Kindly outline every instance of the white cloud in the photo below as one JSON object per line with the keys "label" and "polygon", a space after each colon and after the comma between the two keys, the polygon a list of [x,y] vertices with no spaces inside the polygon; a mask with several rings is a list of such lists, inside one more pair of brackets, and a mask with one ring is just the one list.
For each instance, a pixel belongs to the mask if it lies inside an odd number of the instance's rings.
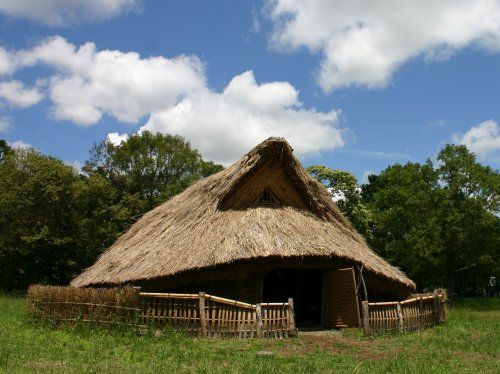
{"label": "white cloud", "polygon": [[343,152],[349,153],[363,157],[370,158],[376,158],[400,160],[411,160],[411,156],[405,153],[397,152],[374,151],[366,150],[360,150],[352,149],[350,150],[346,150]]}
{"label": "white cloud", "polygon": [[14,148],[15,149],[27,149],[32,148],[34,147],[30,144],[21,140],[16,140],[18,141],[10,142],[8,143],[10,147]]}
{"label": "white cloud", "polygon": [[128,137],[129,138],[128,134],[124,134],[120,135],[121,134],[115,132],[113,133],[108,133],[106,141],[116,146],[120,145],[122,142],[127,141]]}
{"label": "white cloud", "polygon": [[48,84],[51,98],[54,105],[53,114],[55,118],[70,121],[82,126],[87,126],[97,123],[104,113],[124,122],[135,123],[142,117],[176,103],[182,96],[205,87],[205,78],[202,64],[197,57],[181,56],[170,59],[161,56],[145,58],[134,52],[124,52],[113,50],[97,51],[94,43],[87,43],[78,48],[61,37],[57,36],[45,40],[33,48],[10,53],[10,59],[16,63],[13,70],[40,64],[53,68],[56,72],[50,79]]}
{"label": "white cloud", "polygon": [[1,47],[0,48],[0,75],[4,74],[8,74],[11,73],[14,69],[14,63],[12,57],[12,55],[5,49]]}
{"label": "white cloud", "polygon": [[[196,57],[181,56],[169,59],[162,56],[143,58],[137,53],[106,50],[98,51],[92,42],[77,47],[60,37],[54,37],[43,41],[31,49],[9,52],[9,59],[15,63],[9,74],[14,74],[17,70],[41,64],[54,70],[53,75],[46,79],[46,84],[53,107],[52,113],[55,118],[70,121],[81,126],[89,126],[97,123],[103,115],[108,115],[122,122],[136,124],[149,115],[147,122],[141,129],[179,134],[187,138],[206,158],[228,164],[259,142],[272,135],[285,136],[300,155],[308,154],[343,146],[343,132],[337,127],[338,111],[332,110],[324,112],[304,107],[299,99],[299,92],[288,82],[257,83],[252,72],[248,71],[233,78],[222,92],[214,92],[208,87],[202,62]],[[114,143],[122,141],[124,136],[114,133],[109,135],[108,140]]]}
{"label": "white cloud", "polygon": [[108,19],[130,11],[140,9],[142,2],[141,0],[0,0],[0,12],[9,16],[26,18],[42,24],[53,26],[65,26],[78,23],[85,21],[100,21]]}
{"label": "white cloud", "polygon": [[453,135],[453,141],[457,143],[466,145],[469,150],[473,152],[482,160],[488,160],[493,156],[496,160],[495,154],[497,157],[500,150],[500,126],[493,120],[488,120],[471,127],[468,131],[463,134],[457,134]]}
{"label": "white cloud", "polygon": [[300,156],[324,150],[343,146],[342,131],[336,127],[338,116],[338,111],[321,112],[303,108],[298,98],[298,91],[287,82],[277,82],[258,84],[250,70],[233,78],[221,94],[206,90],[185,98],[176,105],[152,114],[148,122],[140,130],[145,130],[179,134],[185,137],[207,158],[226,165],[236,160],[244,152],[270,136],[284,136]]}
{"label": "white cloud", "polygon": [[43,94],[39,91],[37,87],[28,88],[24,87],[23,83],[16,80],[0,82],[0,98],[5,100],[11,105],[16,107],[25,108],[36,104],[43,99]]}
{"label": "white cloud", "polygon": [[259,13],[255,6],[253,6],[252,9],[252,26],[250,32],[252,34],[257,34],[259,33],[261,28],[261,24],[259,16]]}
{"label": "white cloud", "polygon": [[404,63],[417,56],[423,55],[427,61],[441,61],[449,58],[457,51],[471,45],[475,45],[490,51],[500,51],[500,2],[496,0],[415,0],[411,1],[389,0],[372,1],[368,0],[269,0],[268,4],[270,17],[275,24],[270,44],[275,48],[289,52],[304,46],[314,53],[322,53],[322,59],[317,75],[318,82],[325,92],[344,86],[359,85],[369,87],[383,87],[387,85],[395,71]]}
{"label": "white cloud", "polygon": [[0,117],[0,134],[3,133],[8,133],[11,128],[11,118],[7,116],[4,116]]}

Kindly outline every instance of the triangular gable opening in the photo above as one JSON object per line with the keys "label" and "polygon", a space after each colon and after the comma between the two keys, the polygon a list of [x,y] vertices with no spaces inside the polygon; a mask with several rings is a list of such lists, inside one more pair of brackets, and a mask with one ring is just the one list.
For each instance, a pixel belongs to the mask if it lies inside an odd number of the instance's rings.
{"label": "triangular gable opening", "polygon": [[307,205],[304,200],[293,184],[291,179],[280,164],[275,162],[268,162],[250,174],[232,191],[226,196],[220,208],[225,209],[243,209],[251,207],[262,206],[272,207],[291,206],[301,209],[306,209]]}
{"label": "triangular gable opening", "polygon": [[281,205],[279,201],[276,198],[269,187],[266,187],[262,192],[260,196],[254,201],[253,206],[275,207]]}

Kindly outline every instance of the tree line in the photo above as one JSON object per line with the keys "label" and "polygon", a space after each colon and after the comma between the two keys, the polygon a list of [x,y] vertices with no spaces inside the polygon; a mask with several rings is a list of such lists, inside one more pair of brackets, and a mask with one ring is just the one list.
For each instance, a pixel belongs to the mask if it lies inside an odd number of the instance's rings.
{"label": "tree line", "polygon": [[196,180],[223,169],[221,165],[205,161],[182,137],[144,132],[139,135],[133,135],[118,146],[104,140],[92,148],[90,157],[80,172],[56,158],[42,154],[34,149],[11,149],[5,141],[0,141],[0,290],[25,290],[28,285],[36,283],[49,284],[65,284],[87,267],[133,223],[143,214],[161,202],[179,193]]}
{"label": "tree line", "polygon": [[330,169],[320,165],[312,166],[307,170],[329,188],[339,207],[358,231],[362,233],[371,247],[392,264],[399,267],[415,281],[420,291],[443,287],[463,295],[478,295],[488,291],[490,277],[495,276],[498,282],[500,274],[500,176],[497,170],[480,164],[474,155],[463,145],[447,145],[439,152],[436,162],[394,164],[377,175],[369,175],[367,183],[359,185],[355,177],[348,172]]}
{"label": "tree line", "polygon": [[[58,159],[41,153],[34,149],[11,149],[5,141],[0,140],[0,270],[0,290],[25,290],[29,284],[65,284],[87,267],[133,223],[145,212],[182,191],[195,181],[222,170],[222,166],[204,160],[183,137],[142,132],[131,136],[117,146],[105,140],[95,145],[81,170],[77,170]],[[317,165],[308,168],[309,173],[329,188],[339,207],[375,251],[408,274],[421,290],[444,286],[459,293],[476,294],[486,288],[489,277],[500,275],[498,251],[500,244],[499,194],[500,178],[498,171],[479,163],[474,155],[465,146],[445,145],[434,162],[397,164],[390,166],[377,175],[369,175],[367,183],[361,184],[348,172]]]}

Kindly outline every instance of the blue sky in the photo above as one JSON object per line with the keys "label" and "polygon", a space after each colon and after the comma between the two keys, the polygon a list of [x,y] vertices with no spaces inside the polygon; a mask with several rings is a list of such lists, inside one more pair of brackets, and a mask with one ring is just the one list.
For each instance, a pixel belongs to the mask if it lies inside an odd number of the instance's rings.
{"label": "blue sky", "polygon": [[41,151],[74,164],[84,163],[92,144],[108,137],[115,142],[124,134],[144,129],[182,134],[207,158],[229,164],[269,135],[286,136],[305,165],[318,163],[352,172],[361,180],[367,172],[377,172],[396,162],[417,161],[434,158],[440,147],[449,142],[464,143],[477,153],[481,161],[498,169],[500,154],[500,4],[496,0],[425,2],[420,1],[396,11],[389,0],[378,3],[382,9],[372,9],[364,1],[265,1],[153,1],[115,0],[107,2],[78,0],[69,5],[61,0],[42,2],[24,0],[3,1],[0,6],[0,136],[14,145],[30,144]]}

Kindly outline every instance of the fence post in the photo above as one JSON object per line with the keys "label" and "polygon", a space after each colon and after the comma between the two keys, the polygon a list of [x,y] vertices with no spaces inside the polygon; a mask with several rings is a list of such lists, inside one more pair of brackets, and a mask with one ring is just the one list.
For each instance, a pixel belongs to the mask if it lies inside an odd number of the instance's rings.
{"label": "fence post", "polygon": [[293,298],[288,298],[289,310],[289,315],[290,325],[289,327],[293,334],[296,330],[295,320],[294,309],[294,303]]}
{"label": "fence post", "polygon": [[257,338],[262,338],[262,312],[261,305],[262,304],[258,303],[256,305],[256,321],[257,325],[256,328],[257,334]]}
{"label": "fence post", "polygon": [[404,330],[404,324],[402,310],[400,302],[397,302],[397,307],[398,325],[398,330],[399,332],[403,332]]}
{"label": "fence post", "polygon": [[435,293],[434,296],[434,310],[435,316],[434,314],[435,323],[436,325],[440,323],[441,318],[441,301],[438,293]]}
{"label": "fence post", "polygon": [[363,326],[364,334],[367,336],[371,335],[370,325],[369,318],[369,305],[368,301],[363,301],[362,304],[362,310]]}
{"label": "fence post", "polygon": [[207,330],[205,314],[205,292],[199,292],[199,312],[200,320],[201,336],[206,338],[207,334]]}
{"label": "fence post", "polygon": [[419,329],[420,331],[423,330],[424,326],[423,325],[423,302],[422,297],[419,297],[419,306],[418,323]]}

